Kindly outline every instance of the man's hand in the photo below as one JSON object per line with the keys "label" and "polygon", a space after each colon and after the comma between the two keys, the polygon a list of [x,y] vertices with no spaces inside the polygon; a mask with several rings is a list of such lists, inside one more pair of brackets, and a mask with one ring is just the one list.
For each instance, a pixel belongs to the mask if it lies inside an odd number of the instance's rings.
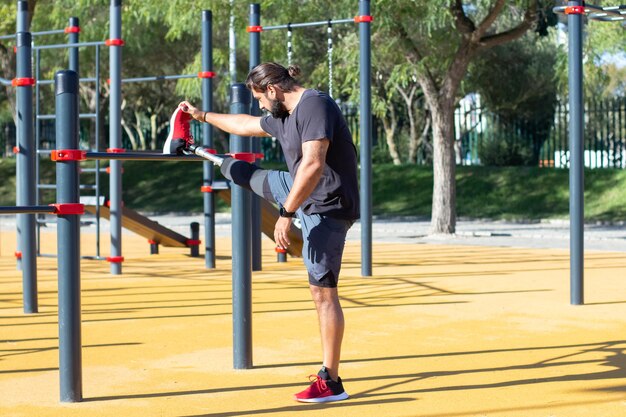
{"label": "man's hand", "polygon": [[190,103],[187,101],[182,101],[178,106],[181,110],[191,115],[192,118],[198,121],[202,121],[202,117],[204,113],[195,107]]}
{"label": "man's hand", "polygon": [[274,239],[277,246],[282,249],[286,249],[290,244],[288,233],[290,231],[291,223],[291,218],[285,217],[279,217],[276,223],[274,233]]}

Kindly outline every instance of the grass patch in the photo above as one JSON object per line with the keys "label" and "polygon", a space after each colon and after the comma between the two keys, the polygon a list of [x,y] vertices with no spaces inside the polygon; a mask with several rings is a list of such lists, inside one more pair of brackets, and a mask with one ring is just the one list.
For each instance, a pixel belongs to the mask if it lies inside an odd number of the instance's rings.
{"label": "grass patch", "polygon": [[[567,170],[524,167],[457,167],[457,216],[466,218],[517,220],[529,220],[567,218],[569,210],[569,174]],[[176,212],[181,213],[202,212],[203,196],[200,190],[202,174],[202,163],[180,162],[144,162],[126,161],[123,165],[123,201],[129,207],[143,212],[161,213]],[[433,181],[432,167],[380,164],[373,167],[373,214],[384,216],[413,216],[430,217]],[[626,221],[626,171],[622,170],[585,170],[585,220],[590,221]],[[0,205],[15,205],[15,159],[1,159],[0,167]],[[41,166],[41,182],[54,183],[55,164],[45,160]],[[41,201],[43,205],[55,201],[55,191],[42,191]],[[108,174],[101,174],[102,193],[108,196]],[[94,183],[94,175],[85,173],[81,177],[82,183]],[[229,210],[220,199],[216,199],[218,212]],[[264,166],[277,169],[285,169],[281,164],[265,164]],[[82,195],[94,195],[85,191]]]}

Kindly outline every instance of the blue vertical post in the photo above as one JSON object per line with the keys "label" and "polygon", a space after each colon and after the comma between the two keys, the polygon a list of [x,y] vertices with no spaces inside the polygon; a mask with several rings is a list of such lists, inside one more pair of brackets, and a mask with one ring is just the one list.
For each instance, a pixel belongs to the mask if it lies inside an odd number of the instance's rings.
{"label": "blue vertical post", "polygon": [[[110,9],[110,45],[109,49],[110,71],[109,134],[109,144],[111,150],[122,149],[121,138],[121,104],[122,100],[121,93],[121,57],[122,53],[121,36],[121,0],[111,0]],[[122,187],[122,161],[110,160],[110,225],[111,241],[109,262],[111,274],[118,275],[122,273]]]}
{"label": "blue vertical post", "polygon": [[[70,17],[69,22],[68,29],[70,30],[68,34],[68,44],[75,44],[79,42],[79,32],[71,28],[79,28],[79,19],[76,17]],[[75,47],[73,48],[69,48],[69,69],[77,73],[80,78],[79,63],[79,48]]]}
{"label": "blue vertical post", "polygon": [[[259,196],[252,194],[252,265],[253,271],[258,271],[262,270],[262,241],[261,218],[261,204]],[[250,44],[249,49],[250,55],[249,60],[249,68],[250,70],[260,64],[260,37],[261,33],[258,31],[250,31],[249,36]],[[260,26],[260,4],[251,4],[249,11],[249,26],[256,27]],[[258,154],[261,154],[261,138],[251,138],[251,151]],[[250,114],[256,116],[261,114],[257,99],[252,99]]]}
{"label": "blue vertical post", "polygon": [[[60,396],[61,402],[82,402],[82,367],[81,334],[80,283],[80,221],[79,214],[59,214],[57,222],[58,266],[59,344]],[[79,79],[76,71],[59,71],[55,76],[57,149],[66,150],[78,150],[78,133],[79,117],[78,88]],[[78,163],[75,159],[66,161],[57,161],[57,204],[77,204],[79,200],[79,174]]]}
{"label": "blue vertical post", "polygon": [[570,284],[571,288],[570,301],[572,305],[580,305],[584,303],[584,185],[583,152],[584,146],[583,135],[584,129],[583,74],[582,27],[583,21],[582,16],[584,12],[581,1],[568,1],[568,12],[569,66],[568,70],[569,82],[569,100],[570,112],[569,129],[570,151],[570,167],[569,172],[570,186]]}
{"label": "blue vertical post", "polygon": [[[205,267],[211,269],[215,268],[216,264],[215,243],[215,197],[212,191],[203,193],[204,208],[205,262]],[[202,58],[201,68],[203,72],[212,72],[213,68],[212,35],[212,12],[208,10],[202,10]],[[212,111],[213,84],[212,77],[202,77],[202,102],[204,111]],[[214,177],[214,164],[209,161],[203,161],[203,186],[209,187],[212,185]],[[204,147],[213,148],[213,132],[212,125],[204,123],[202,127],[203,134],[203,138],[202,142]]]}
{"label": "blue vertical post", "polygon": [[[28,5],[26,1],[19,1],[17,6],[18,12],[18,31],[16,35],[17,52],[16,63],[16,89],[17,111],[16,123],[18,142],[18,149],[16,166],[17,176],[16,204],[20,206],[36,205],[36,145],[34,140],[33,105],[33,89],[34,81],[32,77],[31,56],[31,46],[32,38],[28,26]],[[17,214],[17,244],[21,259],[18,255],[18,269],[22,269],[23,289],[23,308],[25,313],[38,313],[36,254],[36,214]]]}
{"label": "blue vertical post", "polygon": [[[248,369],[252,367],[252,314],[251,279],[252,275],[251,258],[252,249],[250,236],[251,232],[251,193],[247,190],[232,183],[232,271],[233,350],[234,369]],[[250,106],[250,93],[244,84],[232,84],[231,89],[231,103],[230,110],[232,114],[248,113]],[[250,152],[249,138],[230,134],[230,152],[235,153]]]}
{"label": "blue vertical post", "polygon": [[372,270],[372,142],[371,128],[372,124],[371,105],[371,46],[370,15],[370,0],[359,0],[359,16],[360,60],[359,64],[360,68],[360,169],[361,189],[360,193],[361,255],[361,276],[372,276]]}

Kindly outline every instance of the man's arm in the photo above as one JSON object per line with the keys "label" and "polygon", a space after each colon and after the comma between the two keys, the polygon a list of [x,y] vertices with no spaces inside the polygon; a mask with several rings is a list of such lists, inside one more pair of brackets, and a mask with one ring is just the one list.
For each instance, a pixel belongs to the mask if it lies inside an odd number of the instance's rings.
{"label": "man's arm", "polygon": [[[328,139],[324,139],[307,141],[303,143],[302,148],[303,157],[290,192],[283,206],[288,211],[296,211],[311,194],[318,184],[324,169],[327,151],[330,143]],[[274,234],[275,240],[278,246],[285,248],[290,244],[288,237],[288,233],[291,223],[291,219],[280,217],[276,224]]]}
{"label": "man's arm", "polygon": [[190,114],[192,118],[200,122],[206,122],[228,133],[244,136],[269,137],[270,135],[262,129],[260,122],[262,118],[245,114],[225,114],[209,112],[204,112],[198,109],[186,101],[179,104],[182,110]]}

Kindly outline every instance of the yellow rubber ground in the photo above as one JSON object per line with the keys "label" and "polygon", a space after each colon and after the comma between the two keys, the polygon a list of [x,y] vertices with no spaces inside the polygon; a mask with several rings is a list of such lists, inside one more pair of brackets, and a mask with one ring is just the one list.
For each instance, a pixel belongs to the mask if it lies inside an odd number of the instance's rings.
{"label": "yellow rubber ground", "polygon": [[[286,264],[277,264],[269,240],[264,250],[264,270],[253,275],[254,370],[233,370],[232,343],[230,240],[218,240],[218,270],[205,271],[203,258],[190,258],[183,250],[162,248],[160,255],[150,256],[147,242],[125,234],[123,276],[111,276],[106,261],[82,261],[82,321],[84,402],[71,404],[59,402],[56,258],[39,258],[39,314],[24,315],[21,300],[21,273],[15,270],[15,233],[3,231],[0,243],[0,417],[88,416],[143,417],[317,416],[394,417],[520,416],[525,417],[624,417],[626,408],[626,254],[591,252],[586,257],[586,306],[570,306],[568,251],[436,245],[374,244],[374,278],[360,278],[360,244],[349,242],[339,287],[347,325],[340,373],[351,399],[331,405],[298,404],[291,397],[306,386],[307,376],[318,371],[321,359],[317,322],[301,261],[292,259]],[[56,234],[43,233],[44,251],[56,251]],[[93,254],[93,235],[82,234],[83,255]]]}

